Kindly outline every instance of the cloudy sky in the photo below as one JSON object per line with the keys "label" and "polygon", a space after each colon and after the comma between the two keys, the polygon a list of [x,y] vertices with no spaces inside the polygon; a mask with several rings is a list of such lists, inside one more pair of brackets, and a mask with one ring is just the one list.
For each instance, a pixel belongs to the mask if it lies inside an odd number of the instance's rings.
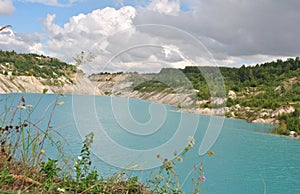
{"label": "cloudy sky", "polygon": [[0,27],[9,24],[13,26],[0,32],[0,50],[13,50],[24,53],[35,53],[47,55],[58,58],[69,63],[74,63],[74,59],[84,51],[84,61],[81,67],[88,73],[103,71],[142,71],[146,72],[157,71],[162,67],[182,67],[186,65],[206,65],[233,66],[250,65],[281,58],[300,56],[300,1],[296,0],[191,0],[66,0],[0,0]]}

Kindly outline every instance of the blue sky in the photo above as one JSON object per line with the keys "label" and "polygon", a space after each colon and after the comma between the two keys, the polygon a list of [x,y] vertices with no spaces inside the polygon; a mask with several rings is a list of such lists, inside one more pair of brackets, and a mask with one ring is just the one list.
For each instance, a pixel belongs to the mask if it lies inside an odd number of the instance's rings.
{"label": "blue sky", "polygon": [[[58,1],[65,6],[55,5],[51,6],[36,2],[13,1],[15,9],[16,10],[7,16],[1,16],[0,19],[1,24],[9,24],[13,25],[14,30],[21,32],[38,32],[42,33],[43,29],[42,20],[47,17],[47,14],[55,14],[57,15],[56,19],[56,23],[60,25],[67,23],[70,17],[82,13],[86,14],[96,9],[101,9],[107,7],[120,7],[120,3],[109,0],[92,0],[88,1],[83,1],[75,2],[71,5],[66,1]],[[130,5],[133,3],[127,2],[125,3]]]}
{"label": "blue sky", "polygon": [[[102,9],[106,7],[110,7],[119,8],[122,6],[126,6],[143,7],[147,6],[150,2],[149,0],[145,1],[141,0],[116,1],[110,0],[92,0],[78,1],[71,4],[66,0],[62,1],[58,1],[60,5],[49,5],[37,2],[17,1],[13,1],[14,3],[15,11],[11,14],[7,16],[1,16],[0,19],[1,24],[9,24],[13,25],[14,29],[19,32],[38,32],[42,33],[43,29],[42,20],[46,18],[47,14],[56,14],[56,24],[61,25],[67,23],[70,17],[82,13],[86,14],[96,9]],[[182,2],[181,7],[181,11],[187,11],[188,7]]]}
{"label": "blue sky", "polygon": [[[66,0],[62,1],[54,0],[0,0],[0,27],[10,23],[13,28],[7,28],[0,32],[0,50],[13,50],[24,53],[35,53],[49,55],[70,63],[74,62],[73,58],[83,51],[94,54],[94,64],[86,67],[88,72],[99,71],[101,64],[106,64],[113,57],[115,61],[112,65],[106,65],[107,69],[111,71],[122,70],[135,67],[141,69],[141,61],[147,65],[145,71],[154,71],[162,67],[156,64],[161,63],[167,64],[172,67],[182,67],[186,65],[208,65],[239,66],[245,63],[250,65],[280,58],[300,56],[300,25],[295,25],[300,23],[300,1],[288,0],[284,1],[258,0],[244,0],[240,1],[224,0],[124,0]],[[143,26],[152,24],[151,28]],[[150,66],[147,61],[154,64]]]}

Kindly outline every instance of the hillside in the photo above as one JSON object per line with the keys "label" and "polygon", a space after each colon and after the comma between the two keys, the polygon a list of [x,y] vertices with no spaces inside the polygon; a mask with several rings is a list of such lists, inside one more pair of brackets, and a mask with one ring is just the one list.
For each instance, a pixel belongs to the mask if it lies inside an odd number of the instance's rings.
{"label": "hillside", "polygon": [[0,93],[24,92],[39,93],[47,93],[92,94],[101,94],[90,82],[86,77],[83,72],[79,71],[75,66],[62,62],[57,59],[41,55],[33,54],[19,54],[13,51],[0,51]]}

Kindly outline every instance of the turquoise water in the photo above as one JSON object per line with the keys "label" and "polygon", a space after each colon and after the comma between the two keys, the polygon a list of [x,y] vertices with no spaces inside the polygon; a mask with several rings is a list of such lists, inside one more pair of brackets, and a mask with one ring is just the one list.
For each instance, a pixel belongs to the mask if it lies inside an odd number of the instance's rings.
{"label": "turquoise water", "polygon": [[[194,166],[202,162],[205,175],[207,179],[201,186],[203,193],[224,194],[255,193],[269,193],[274,194],[289,193],[293,194],[300,193],[300,141],[286,137],[277,136],[265,133],[273,126],[258,124],[252,124],[241,120],[229,119],[224,119],[221,132],[212,148],[216,156],[198,156],[199,147],[210,121],[210,116],[201,115],[185,114],[174,112],[177,108],[157,104],[139,100],[105,97],[64,95],[59,98],[64,104],[56,107],[55,113],[52,122],[53,129],[57,129],[61,136],[66,139],[65,150],[76,157],[79,153],[83,136],[91,131],[95,133],[93,163],[101,174],[108,175],[118,171],[120,165],[129,166],[139,164],[138,169],[147,169],[132,172],[145,178],[153,171],[152,167],[158,166],[160,162],[155,156],[160,153],[163,157],[172,157],[174,150],[180,153],[187,142],[187,137],[194,135],[195,145],[183,159],[183,163],[179,164],[176,169],[182,182],[185,193],[191,193],[193,185],[190,174]],[[31,104],[36,107],[31,116],[31,120],[37,120],[44,116],[44,120],[37,125],[42,128],[46,126],[51,110],[50,105],[55,102],[55,95],[25,94],[0,95],[1,113],[4,113],[5,105],[11,103],[16,104],[23,95],[27,104]],[[46,152],[55,157],[55,153],[50,147],[46,147]]]}

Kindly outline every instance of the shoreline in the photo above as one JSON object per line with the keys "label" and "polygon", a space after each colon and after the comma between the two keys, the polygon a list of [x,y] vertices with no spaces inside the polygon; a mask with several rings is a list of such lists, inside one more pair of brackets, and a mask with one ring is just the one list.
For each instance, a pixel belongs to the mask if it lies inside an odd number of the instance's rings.
{"label": "shoreline", "polygon": [[[218,109],[208,108],[191,108],[183,107],[173,111],[175,112],[179,112],[193,114],[197,114],[215,116],[224,116],[225,118],[236,119],[240,119],[250,123],[257,123],[264,124],[277,125],[274,122],[275,119],[270,119],[256,118],[256,120],[252,121],[250,121],[246,118],[240,118],[226,115],[230,109],[229,107],[217,108]],[[158,103],[175,107],[179,108],[178,107],[177,105],[164,103],[159,101],[155,101],[154,99],[143,99],[138,96],[134,96],[128,95],[130,96],[116,95],[105,95],[97,93],[98,94],[80,93],[70,93],[66,92],[68,93],[62,93],[63,96],[64,95],[81,95],[79,96],[85,95],[94,96],[113,97],[128,98],[142,100],[150,102]],[[37,92],[14,92],[4,93],[0,92],[0,95],[13,94],[19,94],[23,93],[32,94],[36,94],[55,95],[60,95],[61,93],[49,92],[45,93]]]}
{"label": "shoreline", "polygon": [[[173,112],[177,112],[184,113],[202,115],[215,116],[219,116],[230,119],[236,119],[255,124],[256,123],[261,124],[272,125],[274,128],[277,124],[269,121],[276,121],[276,119],[274,118],[270,119],[256,118],[256,120],[252,121],[247,120],[246,118],[228,117],[226,114],[226,109],[227,111],[231,108],[227,107],[223,107],[223,108],[214,109],[210,108],[180,108],[177,110],[173,110]],[[85,94],[63,93],[62,95],[77,95],[81,96],[85,95],[92,96],[114,97],[127,98],[142,100],[155,103],[158,103],[175,107],[179,108],[178,107],[178,106],[168,104],[159,102],[151,101],[151,100],[132,97],[121,96],[109,95],[94,94],[94,95],[89,94]],[[19,94],[25,93],[26,94],[35,94],[54,95],[60,95],[62,94],[56,93],[50,93],[30,92],[11,92],[9,93],[0,93],[0,95]],[[292,132],[288,135],[283,135],[278,133],[274,133],[270,132],[269,134],[272,134],[280,136],[288,137],[292,139],[295,139],[300,140],[300,134],[294,133],[296,132],[290,131]],[[260,121],[264,121],[265,122],[260,122]]]}

